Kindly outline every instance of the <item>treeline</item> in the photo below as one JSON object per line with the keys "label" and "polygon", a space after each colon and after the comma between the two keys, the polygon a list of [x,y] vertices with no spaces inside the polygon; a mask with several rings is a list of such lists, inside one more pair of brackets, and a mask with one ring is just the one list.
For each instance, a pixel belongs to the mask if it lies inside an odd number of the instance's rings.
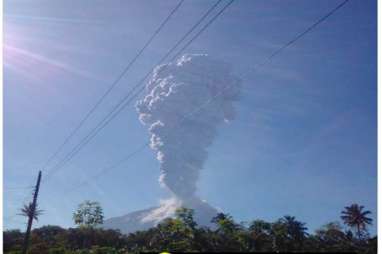
{"label": "treeline", "polygon": [[[225,251],[246,252],[261,252],[265,251],[278,252],[295,252],[299,251],[314,252],[340,252],[377,253],[377,236],[370,237],[365,224],[365,218],[371,220],[361,213],[353,214],[351,210],[343,212],[341,218],[349,228],[345,229],[337,222],[330,223],[321,227],[313,233],[308,234],[304,223],[299,221],[294,216],[285,216],[273,222],[269,222],[262,220],[255,220],[249,223],[237,223],[230,215],[221,213],[212,219],[213,228],[199,227],[193,217],[193,210],[182,208],[177,211],[175,218],[165,220],[157,226],[147,230],[124,235],[116,230],[105,230],[89,225],[66,229],[56,226],[43,226],[32,231],[29,254],[112,254],[133,253],[145,251],[152,251],[156,252],[169,251],[175,252],[180,251],[211,252]],[[24,234],[18,230],[6,230],[3,235],[4,253],[15,254],[20,252],[22,246]]]}

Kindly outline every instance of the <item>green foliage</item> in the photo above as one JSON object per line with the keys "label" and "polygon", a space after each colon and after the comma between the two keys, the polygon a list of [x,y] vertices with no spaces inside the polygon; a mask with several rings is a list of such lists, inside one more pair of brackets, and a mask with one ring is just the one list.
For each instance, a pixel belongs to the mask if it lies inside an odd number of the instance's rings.
{"label": "green foliage", "polygon": [[[249,252],[349,252],[371,254],[377,253],[377,237],[369,238],[367,233],[361,239],[357,236],[355,237],[352,231],[346,230],[337,222],[328,223],[309,235],[305,223],[298,221],[294,216],[285,216],[273,222],[269,222],[262,220],[255,220],[247,224],[237,223],[229,214],[219,213],[212,220],[216,228],[199,227],[195,221],[193,210],[185,208],[177,209],[175,218],[166,219],[156,226],[147,230],[134,232],[126,236],[115,230],[105,230],[90,226],[65,229],[55,226],[46,226],[32,230],[29,254],[37,253],[42,254],[118,254],[148,252],[160,252],[164,251],[175,252],[211,252],[226,251],[239,252],[243,251]],[[4,253],[20,254],[23,235],[19,230],[9,230],[4,232]]]}
{"label": "green foliage", "polygon": [[88,200],[86,201],[85,201],[79,205],[77,210],[73,215],[73,217],[75,224],[82,226],[89,227],[95,227],[103,223],[104,215],[103,217],[103,212],[102,208],[98,202],[93,202]]}
{"label": "green foliage", "polygon": [[214,248],[218,251],[242,251],[247,248],[247,237],[246,233],[241,225],[237,224],[229,214],[219,213],[210,221],[217,226],[217,230],[215,232],[215,236],[213,237],[214,241]]}
{"label": "green foliage", "polygon": [[194,220],[193,215],[194,217],[194,211],[191,209],[185,208],[183,207],[176,210],[176,217],[182,221],[186,226],[192,229],[196,229],[194,228],[198,225],[197,224]]}

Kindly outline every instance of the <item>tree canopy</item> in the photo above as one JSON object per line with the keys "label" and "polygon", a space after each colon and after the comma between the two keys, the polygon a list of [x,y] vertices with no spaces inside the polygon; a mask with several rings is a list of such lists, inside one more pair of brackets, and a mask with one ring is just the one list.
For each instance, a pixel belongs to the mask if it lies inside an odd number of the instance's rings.
{"label": "tree canopy", "polygon": [[82,226],[90,227],[94,227],[103,223],[104,216],[103,214],[103,210],[99,202],[92,201],[86,200],[78,206],[78,208],[75,213],[74,211],[73,217],[75,224]]}
{"label": "tree canopy", "polygon": [[[237,223],[231,215],[224,213],[220,213],[210,220],[217,226],[212,228],[202,227],[198,225],[194,219],[194,210],[182,208],[176,212],[175,218],[166,219],[153,228],[124,235],[117,230],[105,230],[101,228],[90,226],[84,226],[66,229],[56,226],[46,226],[34,229],[32,233],[29,254],[85,254],[89,253],[108,254],[137,253],[146,251],[155,252],[215,252],[219,251],[248,252],[343,252],[343,251],[369,254],[377,253],[377,236],[371,237],[366,233],[363,238],[354,237],[352,224],[345,223],[345,227],[338,222],[330,222],[310,234],[305,224],[293,216],[287,215],[272,222],[258,219],[245,223]],[[17,230],[9,230],[4,232],[4,252],[15,254],[20,252],[24,234]],[[83,208],[95,208],[100,204],[86,202],[85,205],[79,207],[83,213],[95,214]],[[94,225],[94,219],[88,221],[88,225]],[[367,227],[359,227],[366,231]]]}

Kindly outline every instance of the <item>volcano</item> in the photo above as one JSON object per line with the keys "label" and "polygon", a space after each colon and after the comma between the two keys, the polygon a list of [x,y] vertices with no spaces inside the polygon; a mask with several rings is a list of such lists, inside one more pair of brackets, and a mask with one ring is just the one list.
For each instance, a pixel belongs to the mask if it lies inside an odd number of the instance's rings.
{"label": "volcano", "polygon": [[190,200],[189,202],[185,203],[175,199],[163,200],[159,206],[132,212],[122,216],[114,217],[105,220],[102,227],[105,229],[116,229],[121,231],[119,232],[126,234],[148,229],[155,226],[167,218],[174,218],[176,209],[183,206],[194,210],[194,218],[199,227],[200,226],[213,227],[211,220],[217,213],[222,212],[218,209],[213,207],[206,202],[198,199]]}

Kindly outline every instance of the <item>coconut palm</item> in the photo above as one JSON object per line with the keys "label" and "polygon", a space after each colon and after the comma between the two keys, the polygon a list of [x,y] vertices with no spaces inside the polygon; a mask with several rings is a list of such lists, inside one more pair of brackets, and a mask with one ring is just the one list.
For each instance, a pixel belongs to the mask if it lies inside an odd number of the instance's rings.
{"label": "coconut palm", "polygon": [[275,251],[293,251],[297,250],[302,247],[304,241],[307,235],[305,224],[299,221],[293,216],[287,215],[273,223],[272,226],[271,232],[273,239],[273,247]]}
{"label": "coconut palm", "polygon": [[33,213],[33,218],[34,220],[38,221],[38,217],[43,213],[43,210],[38,209],[37,204],[36,205],[34,213],[33,212],[33,204],[31,201],[29,204],[24,204],[22,208],[21,207],[21,212],[22,213],[18,214],[30,218],[32,214]]}
{"label": "coconut palm", "polygon": [[368,211],[363,211],[364,207],[357,204],[353,204],[351,205],[344,208],[346,209],[341,212],[343,214],[341,217],[345,224],[354,229],[359,239],[361,239],[362,233],[366,231],[366,226],[372,224],[372,219],[366,216],[369,214],[371,214],[371,212],[367,210]]}
{"label": "coconut palm", "polygon": [[294,216],[290,216],[288,215],[281,219],[286,224],[288,233],[295,241],[300,242],[305,238],[307,234],[306,232],[307,228],[305,227],[305,223],[299,222],[301,221],[296,220]]}

